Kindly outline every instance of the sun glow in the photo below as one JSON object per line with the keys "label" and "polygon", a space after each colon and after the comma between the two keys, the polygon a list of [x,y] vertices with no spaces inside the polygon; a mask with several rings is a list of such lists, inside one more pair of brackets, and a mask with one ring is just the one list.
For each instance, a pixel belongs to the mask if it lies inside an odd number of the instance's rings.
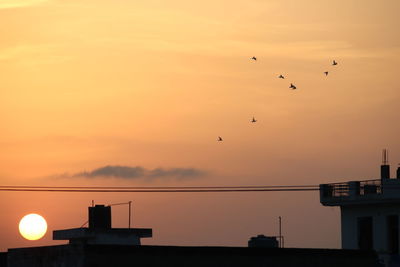
{"label": "sun glow", "polygon": [[20,233],[25,239],[30,240],[37,240],[43,237],[45,234],[47,230],[47,224],[45,219],[41,216],[37,214],[32,214],[27,215],[22,218],[19,224],[19,229]]}

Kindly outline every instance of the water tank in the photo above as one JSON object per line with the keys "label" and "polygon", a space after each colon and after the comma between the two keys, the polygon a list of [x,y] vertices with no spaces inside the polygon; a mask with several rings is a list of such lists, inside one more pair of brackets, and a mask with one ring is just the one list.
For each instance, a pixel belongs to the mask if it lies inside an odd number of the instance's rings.
{"label": "water tank", "polygon": [[256,237],[251,237],[251,238],[248,242],[248,247],[260,247],[273,248],[277,248],[278,246],[278,242],[276,237],[270,237],[263,235],[259,235]]}
{"label": "water tank", "polygon": [[92,229],[111,229],[111,207],[109,206],[100,205],[96,205],[93,207],[89,207],[89,228]]}

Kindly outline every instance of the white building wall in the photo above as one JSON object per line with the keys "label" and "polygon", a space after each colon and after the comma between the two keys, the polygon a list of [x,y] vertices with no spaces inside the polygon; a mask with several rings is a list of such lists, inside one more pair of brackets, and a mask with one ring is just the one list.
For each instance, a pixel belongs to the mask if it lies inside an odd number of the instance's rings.
{"label": "white building wall", "polygon": [[381,204],[379,205],[368,205],[346,206],[341,206],[341,218],[342,248],[347,249],[358,249],[358,226],[357,221],[359,217],[363,217],[372,216],[373,241],[373,248],[379,253],[384,253],[388,250],[387,229],[387,216],[391,215],[395,215],[399,216],[399,223],[400,221],[400,204]]}

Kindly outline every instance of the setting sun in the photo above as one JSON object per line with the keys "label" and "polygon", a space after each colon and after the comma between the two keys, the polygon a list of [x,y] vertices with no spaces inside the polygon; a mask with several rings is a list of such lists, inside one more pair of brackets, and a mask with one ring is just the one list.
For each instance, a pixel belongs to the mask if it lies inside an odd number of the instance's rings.
{"label": "setting sun", "polygon": [[37,214],[28,214],[22,218],[19,224],[19,229],[20,233],[25,239],[30,240],[37,240],[43,237],[45,234],[47,230],[47,224],[45,219],[41,216]]}

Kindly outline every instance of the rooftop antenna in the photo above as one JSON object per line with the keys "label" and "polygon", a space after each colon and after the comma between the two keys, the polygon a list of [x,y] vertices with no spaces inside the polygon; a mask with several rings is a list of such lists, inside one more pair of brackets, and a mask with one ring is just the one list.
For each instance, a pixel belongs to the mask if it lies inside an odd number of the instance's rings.
{"label": "rooftop antenna", "polygon": [[382,156],[382,165],[388,165],[388,153],[387,149],[383,149]]}
{"label": "rooftop antenna", "polygon": [[129,230],[131,228],[131,224],[132,210],[132,201],[127,201],[129,202],[117,203],[116,203],[108,205],[109,206],[126,205],[130,206],[128,208],[128,226]]}
{"label": "rooftop antenna", "polygon": [[[88,220],[79,227],[82,228],[89,223],[89,220]],[[94,200],[90,201],[92,202],[92,207],[94,207]]]}
{"label": "rooftop antenna", "polygon": [[382,157],[381,174],[381,179],[390,179],[390,165],[388,163],[388,151],[387,149],[383,149],[382,153]]}
{"label": "rooftop antenna", "polygon": [[284,247],[284,242],[283,244],[284,240],[282,234],[282,219],[280,215],[279,218],[279,237],[278,235],[279,241],[279,247],[282,248]]}

